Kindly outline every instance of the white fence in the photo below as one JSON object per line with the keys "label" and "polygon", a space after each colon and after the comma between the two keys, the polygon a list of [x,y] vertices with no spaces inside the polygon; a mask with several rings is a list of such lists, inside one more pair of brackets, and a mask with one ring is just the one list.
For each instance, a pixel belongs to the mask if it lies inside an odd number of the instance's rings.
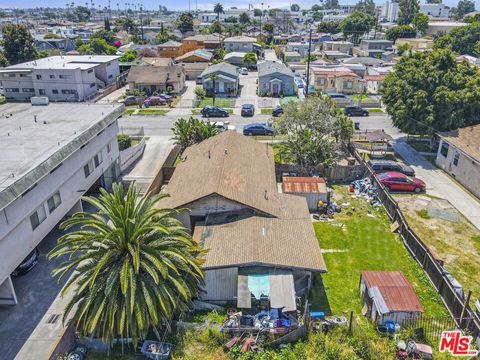
{"label": "white fence", "polygon": [[142,137],[141,141],[137,144],[126,149],[120,152],[120,167],[122,172],[124,171],[130,166],[139,158],[140,158],[143,153],[145,146],[145,137]]}

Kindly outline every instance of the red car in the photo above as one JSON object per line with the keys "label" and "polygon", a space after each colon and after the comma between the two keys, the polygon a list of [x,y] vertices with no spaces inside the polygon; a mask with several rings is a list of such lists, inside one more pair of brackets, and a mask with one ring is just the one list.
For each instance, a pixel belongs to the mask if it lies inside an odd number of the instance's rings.
{"label": "red car", "polygon": [[425,191],[426,185],[423,181],[419,179],[414,177],[410,177],[402,173],[398,172],[386,172],[378,175],[380,182],[387,188],[392,191],[407,191],[419,193]]}

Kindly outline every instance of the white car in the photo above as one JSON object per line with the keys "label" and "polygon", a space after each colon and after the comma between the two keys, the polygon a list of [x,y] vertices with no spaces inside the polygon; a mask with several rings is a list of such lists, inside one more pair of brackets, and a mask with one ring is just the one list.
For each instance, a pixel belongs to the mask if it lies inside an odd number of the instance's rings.
{"label": "white car", "polygon": [[241,68],[240,69],[240,74],[244,75],[248,75],[248,69],[244,67],[243,67]]}

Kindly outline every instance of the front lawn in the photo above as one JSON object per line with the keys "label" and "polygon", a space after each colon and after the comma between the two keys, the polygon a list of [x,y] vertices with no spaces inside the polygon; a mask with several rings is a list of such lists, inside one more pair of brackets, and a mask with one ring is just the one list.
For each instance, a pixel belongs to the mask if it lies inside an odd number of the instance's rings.
{"label": "front lawn", "polygon": [[383,113],[384,111],[382,109],[378,108],[369,108],[367,109],[369,113]]}
{"label": "front lawn", "polygon": [[195,107],[202,108],[206,106],[209,106],[214,105],[220,107],[222,107],[231,108],[235,106],[235,101],[237,100],[230,98],[215,98],[215,104],[213,104],[213,98],[210,97],[206,97],[197,104],[196,103]]}
{"label": "front lawn", "polygon": [[162,116],[169,112],[171,110],[159,109],[140,109],[137,114],[140,115],[162,115]]}
{"label": "front lawn", "polygon": [[[449,316],[441,299],[418,263],[413,259],[404,246],[399,235],[390,231],[390,221],[383,208],[374,209],[364,198],[354,198],[348,194],[346,186],[334,187],[335,197],[338,204],[349,202],[349,207],[338,214],[332,222],[315,222],[314,226],[326,264],[328,273],[314,278],[314,284],[312,294],[312,310],[319,310],[335,314],[353,311],[357,314],[361,314],[361,303],[359,295],[359,281],[361,271],[368,270],[403,271],[416,290],[417,295],[425,310],[424,316]],[[373,217],[366,216],[369,209]],[[323,281],[324,291],[321,285]]]}
{"label": "front lawn", "polygon": [[259,109],[261,110],[261,114],[267,115],[271,115],[272,113],[272,109],[270,108],[261,108],[263,109]]}

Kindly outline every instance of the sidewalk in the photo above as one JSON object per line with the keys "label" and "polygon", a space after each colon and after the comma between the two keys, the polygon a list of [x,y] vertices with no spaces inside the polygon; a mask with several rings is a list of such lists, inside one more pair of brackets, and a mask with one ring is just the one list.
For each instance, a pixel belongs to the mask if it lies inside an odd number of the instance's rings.
{"label": "sidewalk", "polygon": [[114,102],[120,97],[125,94],[126,90],[125,86],[116,90],[97,101],[97,103],[110,103]]}
{"label": "sidewalk", "polygon": [[442,198],[447,200],[473,224],[476,228],[480,230],[480,203],[469,194],[446,175],[443,171],[432,164],[410,146],[406,142],[404,138],[400,138],[393,142],[393,149],[416,171],[416,176],[425,181],[427,185],[427,194]]}

